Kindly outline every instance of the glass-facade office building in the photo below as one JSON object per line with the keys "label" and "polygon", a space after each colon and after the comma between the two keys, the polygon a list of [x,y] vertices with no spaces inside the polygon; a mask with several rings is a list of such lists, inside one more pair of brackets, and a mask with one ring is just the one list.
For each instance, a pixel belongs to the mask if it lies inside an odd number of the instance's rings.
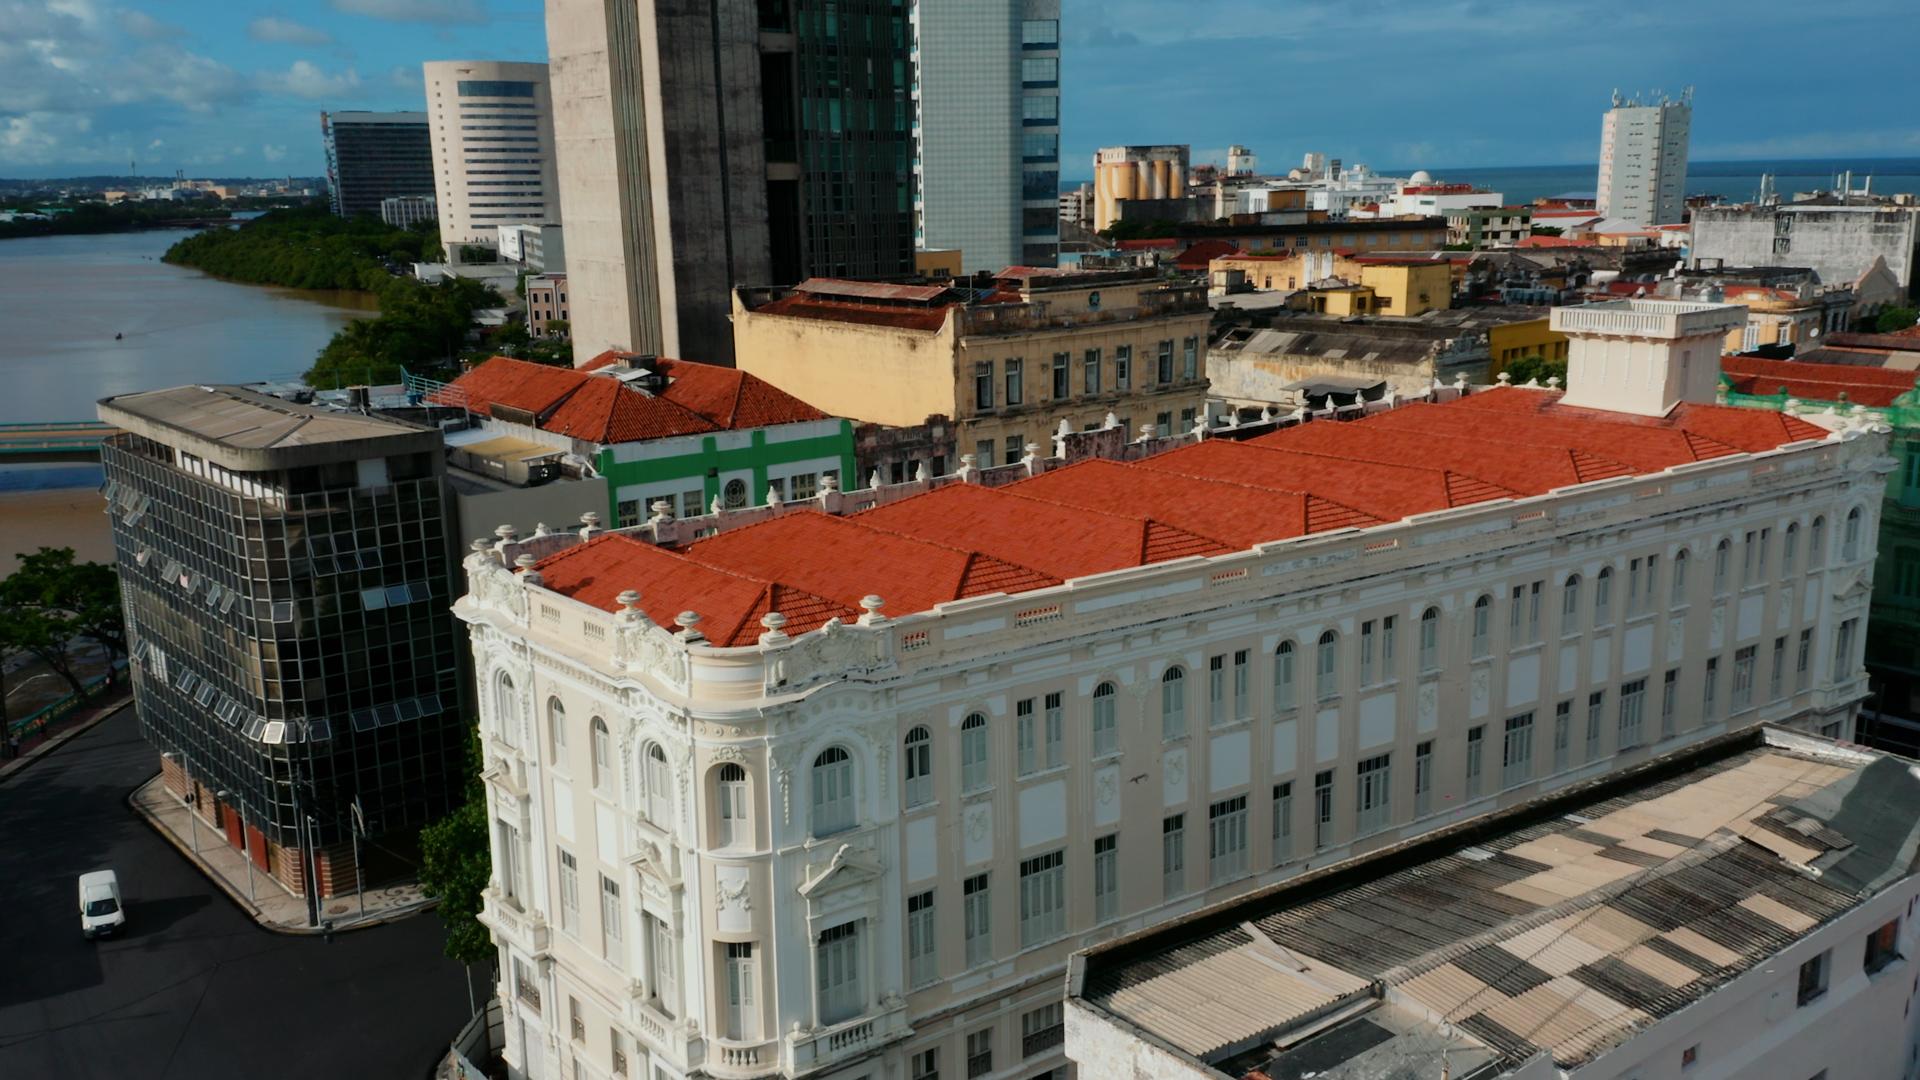
{"label": "glass-facade office building", "polygon": [[364,214],[379,216],[384,199],[399,196],[435,196],[435,186],[432,149],[427,116],[424,112],[378,112],[350,111],[320,113],[328,176],[331,209],[335,214],[349,218]]}
{"label": "glass-facade office building", "polygon": [[[103,447],[103,466],[128,630],[137,711],[144,736],[164,754],[168,781],[237,846],[242,836],[255,863],[297,892],[317,873],[323,895],[355,889],[354,816],[381,851],[405,853],[408,834],[445,813],[459,799],[466,757],[456,625],[450,617],[452,556],[444,523],[442,450],[439,432],[387,420],[294,405],[236,388],[183,387],[104,400],[100,415],[123,430]],[[389,868],[368,859],[369,879]]]}

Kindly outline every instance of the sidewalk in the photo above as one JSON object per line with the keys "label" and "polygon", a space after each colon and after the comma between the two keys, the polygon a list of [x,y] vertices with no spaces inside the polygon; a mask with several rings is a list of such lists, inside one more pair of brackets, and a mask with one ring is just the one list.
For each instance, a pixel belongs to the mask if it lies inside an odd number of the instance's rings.
{"label": "sidewalk", "polygon": [[6,782],[44,756],[131,704],[131,692],[123,685],[111,694],[61,717],[48,727],[42,728],[23,739],[19,745],[19,756],[8,758],[4,748],[0,746],[0,783]]}
{"label": "sidewalk", "polygon": [[[308,925],[307,900],[295,895],[264,871],[254,867],[249,881],[249,863],[239,850],[230,845],[224,835],[202,819],[195,818],[182,801],[166,788],[159,773],[128,796],[129,805],[157,832],[197,866],[206,877],[266,929],[289,934],[321,934],[325,930]],[[331,922],[334,933],[364,928],[415,915],[438,902],[425,896],[415,882],[366,889],[362,916],[361,899],[352,894],[327,898],[322,903],[320,919]]]}

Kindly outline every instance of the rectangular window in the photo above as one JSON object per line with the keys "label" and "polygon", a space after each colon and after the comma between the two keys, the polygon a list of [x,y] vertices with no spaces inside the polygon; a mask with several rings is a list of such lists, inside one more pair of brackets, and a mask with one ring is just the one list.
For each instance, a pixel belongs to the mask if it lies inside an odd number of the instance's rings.
{"label": "rectangular window", "polygon": [[1430,609],[1421,617],[1419,629],[1419,665],[1422,672],[1438,670],[1438,650],[1437,646],[1439,619],[1436,611]]}
{"label": "rectangular window", "polygon": [[1706,660],[1704,680],[1702,719],[1711,719],[1716,713],[1717,684],[1719,669],[1719,657],[1711,657]]}
{"label": "rectangular window", "polygon": [[1769,700],[1778,700],[1782,696],[1787,640],[1784,635],[1774,639],[1769,675]]}
{"label": "rectangular window", "polygon": [[993,1070],[992,1057],[992,1029],[988,1027],[968,1034],[966,1038],[967,1062],[967,1075],[970,1080],[990,1074]]}
{"label": "rectangular window", "polygon": [[1757,550],[1756,539],[1757,533],[1753,530],[1745,531],[1742,549],[1742,587],[1752,584],[1754,580],[1756,556]]}
{"label": "rectangular window", "polygon": [[1863,964],[1864,971],[1869,975],[1876,974],[1899,957],[1897,950],[1897,938],[1899,923],[1897,918],[1875,929],[1866,939]]}
{"label": "rectangular window", "polygon": [[1333,791],[1334,773],[1330,770],[1316,772],[1314,797],[1315,829],[1316,851],[1330,846],[1333,838]]}
{"label": "rectangular window", "polygon": [[963,915],[966,965],[970,968],[986,963],[992,959],[991,928],[991,899],[989,875],[981,874],[966,879],[963,885]]}
{"label": "rectangular window", "polygon": [[1384,680],[1391,680],[1396,677],[1395,666],[1395,656],[1396,616],[1386,616],[1382,619],[1381,642],[1381,664]]}
{"label": "rectangular window", "polygon": [[1677,725],[1677,696],[1679,669],[1671,669],[1664,673],[1662,691],[1661,714],[1661,736],[1663,740],[1675,736]]}
{"label": "rectangular window", "polygon": [[1104,922],[1117,915],[1118,889],[1117,864],[1117,833],[1096,838],[1094,846],[1093,884],[1096,922]]}
{"label": "rectangular window", "polygon": [[619,885],[602,875],[600,879],[600,893],[601,949],[602,955],[617,967],[624,967],[624,957],[621,953],[622,933],[622,910]]}
{"label": "rectangular window", "polygon": [[933,890],[907,897],[907,946],[910,984],[916,986],[924,985],[938,978],[936,946],[937,936]]}
{"label": "rectangular window", "polygon": [[1058,58],[1045,57],[1031,58],[1022,59],[1022,83],[1028,86],[1042,86],[1058,84]]}
{"label": "rectangular window", "polygon": [[1650,590],[1643,588],[1643,560],[1639,558],[1632,558],[1629,565],[1629,591],[1627,609],[1629,616],[1637,614],[1643,610],[1643,598]]}
{"label": "rectangular window", "polygon": [[1599,759],[1601,751],[1601,736],[1605,697],[1605,690],[1589,693],[1585,741],[1585,754],[1588,764]]}
{"label": "rectangular window", "polygon": [[1092,752],[1096,757],[1117,751],[1117,691],[1112,683],[1103,683],[1095,689],[1092,702],[1091,732]]}
{"label": "rectangular window", "polygon": [[1190,336],[1183,339],[1182,346],[1182,378],[1189,381],[1196,379],[1198,372],[1197,360],[1198,352],[1198,337]]}
{"label": "rectangular window", "polygon": [[1022,947],[1028,947],[1057,937],[1065,931],[1065,914],[1066,900],[1064,870],[1064,850],[1023,860],[1020,869],[1020,933]]}
{"label": "rectangular window", "polygon": [[1756,647],[1748,646],[1736,650],[1733,671],[1732,706],[1735,713],[1752,705]]}
{"label": "rectangular window", "polygon": [[1016,702],[1016,738],[1019,775],[1025,776],[1038,771],[1039,751],[1037,736],[1034,699],[1028,698]]}
{"label": "rectangular window", "polygon": [[1272,789],[1272,861],[1276,866],[1292,859],[1292,785],[1290,781],[1274,785]]}
{"label": "rectangular window", "polygon": [[1372,685],[1374,679],[1374,656],[1376,632],[1374,620],[1366,620],[1361,624],[1360,635],[1359,680],[1362,686]]}
{"label": "rectangular window", "polygon": [[1526,642],[1536,642],[1541,640],[1541,611],[1544,582],[1537,581],[1529,584],[1526,601]]}
{"label": "rectangular window", "polygon": [[[1114,352],[1114,389],[1125,392],[1131,388],[1131,369],[1132,345],[1117,345]],[[1123,424],[1123,430],[1127,430]],[[1133,434],[1129,431],[1129,437]]]}
{"label": "rectangular window", "polygon": [[994,409],[994,363],[990,361],[976,362],[975,369],[976,412],[988,412]]}
{"label": "rectangular window", "polygon": [[1810,661],[1813,631],[1809,628],[1801,631],[1798,644],[1795,672],[1796,676],[1795,686],[1797,691],[1803,691],[1808,688],[1810,676]]}
{"label": "rectangular window", "polygon": [[560,924],[562,929],[570,933],[577,932],[579,925],[578,869],[576,856],[561,849],[558,854],[559,866]]}
{"label": "rectangular window", "polygon": [[1064,352],[1053,353],[1050,371],[1051,381],[1051,397],[1056,400],[1064,399],[1070,396],[1070,383],[1069,354]]}
{"label": "rectangular window", "polygon": [[1005,361],[1005,370],[1004,374],[1005,392],[1004,397],[1006,405],[1010,407],[1022,404],[1024,399],[1023,368],[1023,358],[1010,358]]}
{"label": "rectangular window", "polygon": [[939,1080],[938,1049],[936,1046],[911,1055],[909,1080]]}
{"label": "rectangular window", "polygon": [[816,981],[818,1018],[822,1025],[833,1025],[860,1015],[866,1008],[859,943],[859,920],[828,928],[819,935],[816,950]]}
{"label": "rectangular window", "polygon": [[1623,683],[1620,692],[1616,751],[1622,751],[1641,746],[1644,714],[1645,680],[1639,679]]}
{"label": "rectangular window", "polygon": [[1523,636],[1524,626],[1523,621],[1526,591],[1524,586],[1514,586],[1510,593],[1509,626],[1509,645],[1517,645],[1529,640]]}
{"label": "rectangular window", "polygon": [[1101,384],[1102,350],[1097,348],[1084,350],[1083,365],[1083,393],[1089,395],[1100,394]]}
{"label": "rectangular window", "polygon": [[1858,618],[1844,620],[1839,626],[1836,636],[1830,677],[1831,681],[1837,683],[1851,677],[1854,671],[1853,644]]}
{"label": "rectangular window", "polygon": [[[727,1036],[737,1040],[749,1040],[758,1038],[760,1028],[757,1001],[757,972],[752,943],[728,943],[726,947],[725,972],[727,1003]],[[617,1045],[620,1036],[616,1030],[613,1035]]]}
{"label": "rectangular window", "polygon": [[1157,361],[1156,368],[1157,382],[1164,384],[1173,383],[1173,342],[1169,340],[1164,340],[1158,343]]}
{"label": "rectangular window", "polygon": [[1162,841],[1163,865],[1163,897],[1170,899],[1176,897],[1184,891],[1184,814],[1174,814],[1163,819]]}
{"label": "rectangular window", "polygon": [[1044,761],[1046,769],[1057,768],[1063,764],[1064,744],[1063,694],[1057,691],[1048,693],[1044,696]]}
{"label": "rectangular window", "polygon": [[1530,780],[1532,775],[1533,747],[1533,712],[1528,712],[1519,716],[1508,718],[1505,722],[1503,741],[1503,787],[1512,787]]}
{"label": "rectangular window", "polygon": [[1556,703],[1553,737],[1554,773],[1564,772],[1570,764],[1571,716],[1572,700]]}
{"label": "rectangular window", "polygon": [[1210,657],[1208,675],[1209,725],[1218,726],[1227,722],[1230,718],[1226,703],[1227,681],[1226,658],[1224,654]]}
{"label": "rectangular window", "polygon": [[1797,1005],[1804,1006],[1823,996],[1828,987],[1828,970],[1830,966],[1831,950],[1824,951],[1802,963],[1799,968],[1797,983]]}
{"label": "rectangular window", "polygon": [[1169,411],[1161,411],[1156,414],[1155,431],[1158,437],[1163,438],[1169,437],[1173,432],[1173,414]]}
{"label": "rectangular window", "polygon": [[1022,1017],[1022,1058],[1030,1058],[1064,1044],[1064,1002],[1053,1002],[1025,1013]]}
{"label": "rectangular window", "polygon": [[1052,95],[1025,95],[1022,99],[1022,121],[1034,122],[1037,126],[1046,126],[1057,124],[1059,97]]}
{"label": "rectangular window", "polygon": [[1249,720],[1251,715],[1250,696],[1250,653],[1246,650],[1237,650],[1233,655],[1232,676],[1233,718],[1240,721]]}
{"label": "rectangular window", "polygon": [[1011,465],[1016,464],[1023,459],[1024,451],[1024,442],[1022,437],[1018,432],[1009,434],[1004,443],[1004,453],[1003,464]]}
{"label": "rectangular window", "polygon": [[1356,835],[1365,835],[1386,828],[1391,822],[1390,790],[1391,774],[1389,753],[1361,760],[1356,767]]}
{"label": "rectangular window", "polygon": [[665,1015],[674,1016],[678,1013],[679,1002],[677,990],[679,967],[677,947],[668,923],[643,912],[643,943],[646,947],[650,974],[651,1003]]}
{"label": "rectangular window", "polygon": [[1716,595],[1726,592],[1730,559],[1730,541],[1722,540],[1716,548],[1714,560],[1713,583],[1713,590]]}
{"label": "rectangular window", "polygon": [[1466,760],[1465,779],[1466,797],[1471,800],[1480,796],[1482,788],[1483,756],[1485,725],[1476,725],[1468,731],[1466,742]]}
{"label": "rectangular window", "polygon": [[1209,867],[1210,881],[1215,884],[1234,879],[1246,873],[1247,865],[1247,798],[1243,795],[1212,804],[1209,809]]}

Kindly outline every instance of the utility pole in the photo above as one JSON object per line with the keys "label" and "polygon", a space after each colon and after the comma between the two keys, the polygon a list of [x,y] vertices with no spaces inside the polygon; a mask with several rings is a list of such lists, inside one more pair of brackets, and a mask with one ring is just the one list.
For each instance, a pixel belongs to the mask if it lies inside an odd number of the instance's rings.
{"label": "utility pole", "polygon": [[364,879],[364,872],[361,862],[362,849],[360,842],[365,833],[364,816],[359,794],[357,791],[351,804],[352,822],[351,834],[354,845],[353,849],[356,878],[356,890],[360,919],[365,920]]}

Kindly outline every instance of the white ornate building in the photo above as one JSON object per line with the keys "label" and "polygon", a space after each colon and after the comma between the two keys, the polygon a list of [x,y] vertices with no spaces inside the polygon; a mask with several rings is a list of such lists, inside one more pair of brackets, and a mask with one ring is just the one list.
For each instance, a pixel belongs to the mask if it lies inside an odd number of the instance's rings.
{"label": "white ornate building", "polygon": [[[1645,366],[1745,318],[1741,308],[1600,306],[1564,328],[1592,339],[1574,367],[1575,395],[1633,413],[1564,406],[1554,390],[1500,387],[1443,404],[1407,404],[1353,423],[1310,422],[1242,443],[1214,439],[1131,463],[1081,461],[999,488],[949,478],[716,517],[475,542],[459,614],[472,628],[495,847],[485,918],[500,948],[508,1062],[523,1077],[1031,1078],[1062,1067],[1064,963],[1075,949],[1762,721],[1846,737],[1866,686],[1860,660],[1887,442],[1863,422],[1714,407],[1686,378],[1650,378]],[[1580,379],[1618,380],[1602,394]]]}

